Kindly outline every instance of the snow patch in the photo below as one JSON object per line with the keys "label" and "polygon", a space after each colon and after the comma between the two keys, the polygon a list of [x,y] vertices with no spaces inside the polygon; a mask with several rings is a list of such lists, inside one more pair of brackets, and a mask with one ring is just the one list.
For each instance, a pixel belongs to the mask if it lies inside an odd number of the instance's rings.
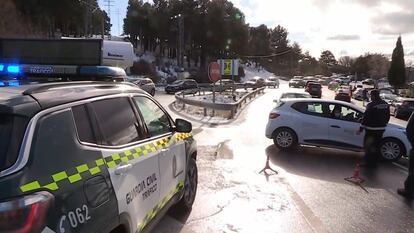
{"label": "snow patch", "polygon": [[245,65],[243,66],[245,73],[245,77],[241,79],[243,80],[241,81],[248,81],[255,78],[256,77],[258,77],[266,79],[270,77],[274,77],[275,75],[261,67],[256,68],[252,65]]}

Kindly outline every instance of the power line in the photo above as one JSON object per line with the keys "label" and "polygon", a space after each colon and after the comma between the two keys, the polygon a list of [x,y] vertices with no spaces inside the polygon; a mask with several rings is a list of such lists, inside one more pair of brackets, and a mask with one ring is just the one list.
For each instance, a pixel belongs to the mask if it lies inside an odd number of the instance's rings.
{"label": "power line", "polygon": [[287,49],[287,50],[282,52],[266,55],[238,55],[239,57],[250,58],[267,58],[279,56],[287,54],[291,52],[293,50],[291,49]]}

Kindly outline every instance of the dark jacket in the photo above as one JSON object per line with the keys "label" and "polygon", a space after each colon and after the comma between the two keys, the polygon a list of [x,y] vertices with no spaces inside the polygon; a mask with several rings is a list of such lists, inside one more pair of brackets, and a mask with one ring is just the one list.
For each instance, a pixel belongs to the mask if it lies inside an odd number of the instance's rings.
{"label": "dark jacket", "polygon": [[406,129],[407,138],[411,144],[412,146],[414,143],[414,115],[413,117],[414,113],[414,112],[413,112],[410,117],[407,124]]}
{"label": "dark jacket", "polygon": [[361,125],[361,127],[366,129],[367,130],[384,130],[388,123],[390,119],[390,112],[389,105],[384,101],[382,99],[378,99],[369,103],[366,107]]}

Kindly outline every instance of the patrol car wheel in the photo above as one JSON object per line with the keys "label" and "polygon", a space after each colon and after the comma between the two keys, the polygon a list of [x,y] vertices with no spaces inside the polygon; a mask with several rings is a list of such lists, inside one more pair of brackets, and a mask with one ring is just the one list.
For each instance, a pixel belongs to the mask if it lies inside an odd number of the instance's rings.
{"label": "patrol car wheel", "polygon": [[191,159],[189,162],[185,181],[184,185],[183,196],[179,203],[178,202],[177,207],[181,210],[191,210],[193,204],[196,196],[198,180],[198,172],[196,163],[194,159]]}
{"label": "patrol car wheel", "polygon": [[399,160],[402,156],[403,155],[405,150],[403,144],[399,141],[395,139],[389,138],[388,139],[384,139],[381,145],[380,150],[382,158],[386,161],[394,162]]}
{"label": "patrol car wheel", "polygon": [[278,129],[274,134],[273,140],[275,145],[280,149],[283,150],[290,150],[296,147],[298,142],[296,134],[294,131],[288,128],[280,128],[282,129]]}

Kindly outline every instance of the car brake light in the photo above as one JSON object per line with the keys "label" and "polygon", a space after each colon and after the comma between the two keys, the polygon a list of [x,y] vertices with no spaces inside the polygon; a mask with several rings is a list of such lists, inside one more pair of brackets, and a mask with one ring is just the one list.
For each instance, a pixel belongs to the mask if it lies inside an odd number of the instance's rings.
{"label": "car brake light", "polygon": [[275,119],[280,116],[280,114],[272,112],[269,114],[269,119]]}
{"label": "car brake light", "polygon": [[21,233],[41,232],[45,226],[46,220],[47,212],[53,201],[53,195],[47,192],[39,192],[29,195],[25,196],[15,199],[0,203],[0,232]]}

